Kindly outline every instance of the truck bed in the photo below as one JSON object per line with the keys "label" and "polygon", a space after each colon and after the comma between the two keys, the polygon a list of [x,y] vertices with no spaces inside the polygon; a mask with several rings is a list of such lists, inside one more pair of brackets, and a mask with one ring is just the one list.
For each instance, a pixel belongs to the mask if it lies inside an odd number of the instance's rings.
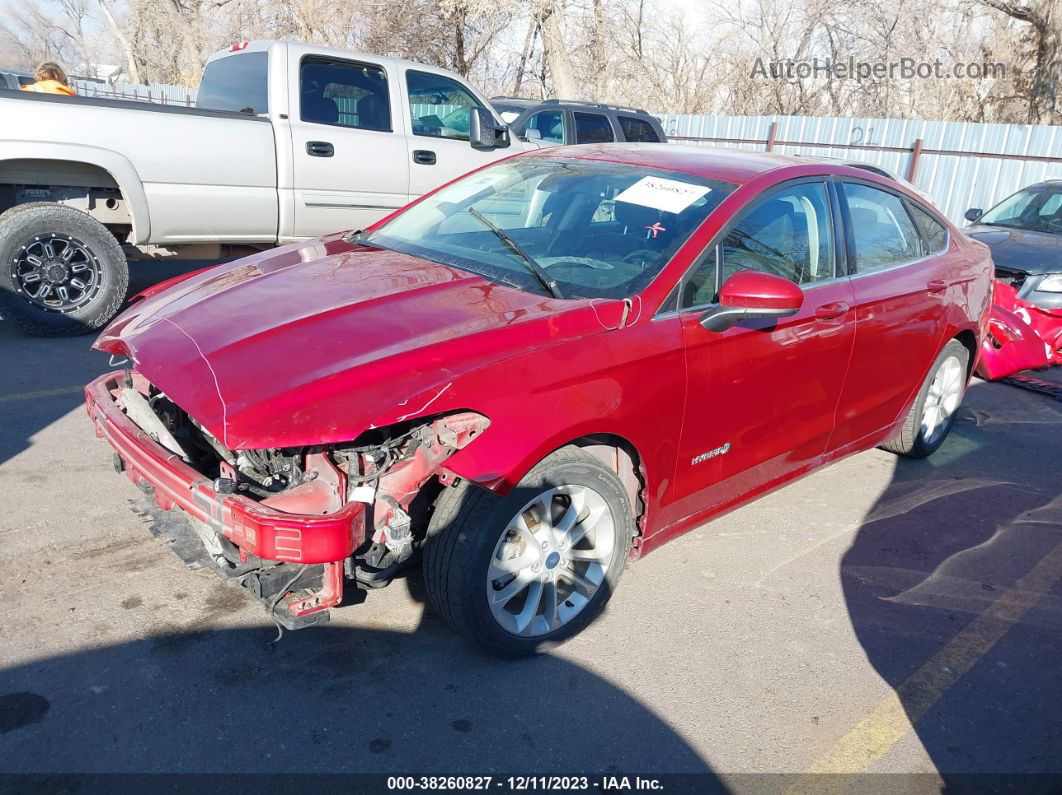
{"label": "truck bed", "polygon": [[[84,97],[66,97],[0,89],[0,158],[5,175],[13,174],[18,183],[33,185],[36,163],[43,159],[68,160],[79,151],[107,152],[107,159],[128,163],[127,173],[139,176],[146,219],[135,218],[137,243],[173,244],[198,242],[273,243],[277,239],[278,211],[276,144],[272,123],[266,117],[147,103]],[[138,191],[121,185],[130,204],[135,206]]]}

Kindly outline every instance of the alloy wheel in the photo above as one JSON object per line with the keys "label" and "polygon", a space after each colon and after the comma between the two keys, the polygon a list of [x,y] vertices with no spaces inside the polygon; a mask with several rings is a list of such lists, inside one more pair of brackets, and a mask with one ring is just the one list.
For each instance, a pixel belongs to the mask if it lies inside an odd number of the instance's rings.
{"label": "alloy wheel", "polygon": [[12,263],[12,274],[19,291],[31,302],[45,309],[62,313],[75,311],[90,302],[101,286],[102,269],[98,259],[82,241],[64,234],[49,234],[37,237],[18,248]]}
{"label": "alloy wheel", "polygon": [[486,580],[486,596],[494,619],[505,631],[528,638],[542,636],[561,628],[582,612],[602,587],[612,566],[616,565],[616,529],[615,518],[605,499],[594,490],[583,486],[563,486],[547,490],[530,501],[512,518],[496,545],[490,560]]}
{"label": "alloy wheel", "polygon": [[938,367],[925,399],[921,422],[921,434],[927,444],[932,444],[940,434],[948,428],[948,421],[960,403],[963,387],[963,365],[956,356],[949,356]]}

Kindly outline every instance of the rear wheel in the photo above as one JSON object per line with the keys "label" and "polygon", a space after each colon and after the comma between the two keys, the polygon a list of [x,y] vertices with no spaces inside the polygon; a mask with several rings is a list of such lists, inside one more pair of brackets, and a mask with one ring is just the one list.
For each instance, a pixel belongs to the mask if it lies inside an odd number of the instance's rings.
{"label": "rear wheel", "polygon": [[467,483],[444,491],[433,515],[424,554],[425,583],[432,603],[456,628],[491,653],[507,657],[529,656],[559,643],[578,633],[600,613],[618,582],[629,552],[634,522],[628,498],[617,476],[595,459],[574,448],[564,448],[542,461],[504,498]]}
{"label": "rear wheel", "polygon": [[955,420],[956,412],[964,394],[968,371],[969,354],[964,345],[954,339],[949,341],[938,356],[897,436],[884,444],[882,448],[891,452],[913,458],[921,458],[929,456],[943,444]]}
{"label": "rear wheel", "polygon": [[68,336],[92,332],[102,327],[115,315],[125,298],[128,284],[128,267],[119,243],[102,224],[79,210],[55,204],[40,203],[13,207],[0,215],[0,314],[34,336]]}

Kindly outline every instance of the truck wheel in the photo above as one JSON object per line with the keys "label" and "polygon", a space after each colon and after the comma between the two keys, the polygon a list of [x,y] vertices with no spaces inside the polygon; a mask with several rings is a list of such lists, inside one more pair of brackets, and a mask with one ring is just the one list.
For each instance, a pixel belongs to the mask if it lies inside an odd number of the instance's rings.
{"label": "truck wheel", "polygon": [[912,458],[923,458],[929,456],[941,446],[949,433],[954,422],[957,409],[963,398],[968,372],[969,353],[965,346],[953,338],[945,346],[937,358],[904,422],[898,435],[881,446],[884,450]]}
{"label": "truck wheel", "polygon": [[89,333],[102,327],[115,315],[125,299],[128,283],[128,265],[119,243],[102,224],[79,210],[51,203],[34,203],[14,207],[0,215],[0,315],[34,336],[68,336]]}
{"label": "truck wheel", "polygon": [[536,465],[507,496],[501,497],[467,482],[443,491],[432,516],[424,549],[423,566],[428,597],[438,611],[460,631],[490,653],[508,658],[536,654],[577,634],[600,613],[618,583],[628,555],[635,524],[628,498],[616,474],[577,448],[563,448]]}

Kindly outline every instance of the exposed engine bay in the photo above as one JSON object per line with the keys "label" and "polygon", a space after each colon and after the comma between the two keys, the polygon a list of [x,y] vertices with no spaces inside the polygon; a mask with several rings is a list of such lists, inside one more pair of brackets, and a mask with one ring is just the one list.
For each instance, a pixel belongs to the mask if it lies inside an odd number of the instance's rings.
{"label": "exposed engine bay", "polygon": [[[126,370],[125,383],[114,392],[117,407],[155,442],[180,458],[211,485],[219,501],[228,495],[240,495],[274,511],[312,517],[335,514],[357,502],[364,506],[362,533],[354,533],[353,549],[345,560],[300,565],[295,559],[268,560],[249,552],[238,533],[219,522],[209,525],[161,504],[141,507],[154,521],[154,528],[187,563],[201,563],[204,548],[211,565],[228,581],[246,588],[264,602],[279,625],[294,629],[327,619],[327,609],[342,600],[344,580],[366,589],[387,586],[402,569],[415,561],[425,537],[436,497],[446,485],[438,465],[481,433],[490,423],[484,416],[470,412],[419,418],[391,426],[369,429],[347,444],[285,448],[232,450],[140,375]],[[186,520],[197,537],[190,544],[178,524]]]}

